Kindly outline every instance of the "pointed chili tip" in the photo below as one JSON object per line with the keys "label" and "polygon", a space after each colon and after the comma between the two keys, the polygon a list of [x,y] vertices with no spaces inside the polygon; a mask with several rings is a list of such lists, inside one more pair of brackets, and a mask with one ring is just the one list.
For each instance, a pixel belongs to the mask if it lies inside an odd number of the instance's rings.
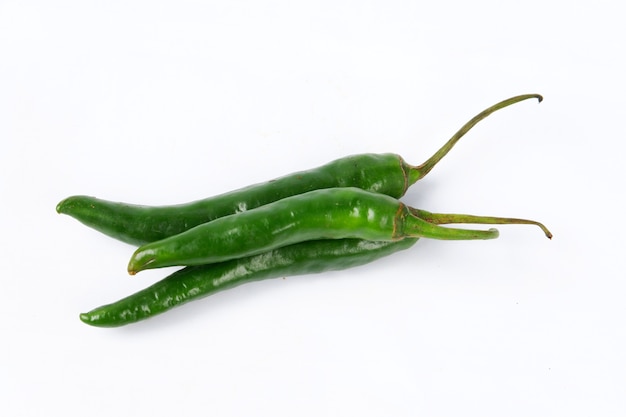
{"label": "pointed chili tip", "polygon": [[127,267],[128,274],[132,276],[136,275],[137,273],[147,269],[150,264],[154,262],[155,258],[150,258],[146,260],[142,260],[137,258],[134,254]]}
{"label": "pointed chili tip", "polygon": [[72,213],[76,208],[81,206],[81,199],[84,199],[84,196],[77,196],[73,196],[67,197],[61,201],[57,204],[56,209],[57,213],[62,214],[67,214],[72,215]]}
{"label": "pointed chili tip", "polygon": [[130,275],[134,275],[137,273],[147,269],[150,269],[152,264],[157,260],[152,249],[144,247],[140,247],[135,251],[131,257],[127,266],[127,270]]}
{"label": "pointed chili tip", "polygon": [[82,313],[78,316],[82,322],[90,326],[103,328],[120,326],[118,323],[112,322],[111,317],[104,313],[102,307],[100,307],[86,313]]}
{"label": "pointed chili tip", "polygon": [[149,260],[148,262],[141,262],[137,260],[135,255],[133,255],[127,267],[127,271],[129,275],[133,276],[137,274],[137,273],[146,269],[146,265],[150,264],[153,260]]}
{"label": "pointed chili tip", "polygon": [[536,96],[538,100],[538,101],[540,104],[543,100],[543,96],[539,94],[536,95]]}
{"label": "pointed chili tip", "polygon": [[57,204],[56,208],[56,212],[59,214],[62,214],[63,212],[63,210],[66,204],[65,204],[67,201],[67,199],[65,199],[63,200]]}

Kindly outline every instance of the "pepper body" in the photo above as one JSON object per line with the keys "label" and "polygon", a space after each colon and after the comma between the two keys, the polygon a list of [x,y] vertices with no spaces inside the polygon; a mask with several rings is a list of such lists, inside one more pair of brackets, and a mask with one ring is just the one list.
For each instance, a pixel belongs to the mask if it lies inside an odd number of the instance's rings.
{"label": "pepper body", "polygon": [[255,208],[281,199],[319,189],[338,187],[354,187],[399,198],[404,195],[407,189],[430,172],[434,167],[472,127],[491,114],[501,109],[524,100],[535,98],[541,101],[542,97],[537,94],[524,94],[506,99],[482,111],[466,123],[438,150],[425,162],[417,166],[408,164],[397,154],[368,154],[354,155],[339,159],[317,168],[288,175],[271,181],[250,186],[231,192],[185,204],[165,206],[145,206],[114,202],[87,196],[72,196],[57,204],[57,212],[72,216],[84,224],[119,240],[132,244],[140,245],[159,240],[181,233],[196,226],[219,218]]}
{"label": "pepper body", "polygon": [[325,189],[337,187],[356,187],[398,198],[404,194],[409,186],[408,174],[410,167],[400,156],[393,154],[362,154],[339,159],[317,168],[292,174],[264,183],[253,185],[217,196],[179,205],[161,206],[147,206],[118,203],[87,196],[72,196],[58,203],[57,212],[70,215],[84,224],[119,240],[132,244],[140,245],[173,236],[199,225],[222,217],[256,208],[281,199],[319,189]]}
{"label": "pepper body", "polygon": [[395,217],[401,205],[398,200],[388,196],[369,192],[356,188],[332,188],[312,191],[302,194],[285,198],[245,212],[219,218],[168,238],[141,246],[133,255],[128,268],[130,274],[146,269],[177,265],[195,265],[218,262],[234,258],[253,255],[280,247],[308,240],[354,238],[373,240],[394,240]]}
{"label": "pepper body", "polygon": [[170,266],[186,266],[212,263],[257,254],[280,247],[309,240],[355,238],[376,241],[389,241],[417,237],[453,240],[478,239],[490,239],[498,236],[497,230],[480,231],[446,228],[420,218],[418,212],[411,209],[395,198],[385,195],[370,192],[357,188],[332,188],[312,191],[299,195],[285,198],[250,211],[224,217],[200,225],[183,233],[139,247],[132,256],[128,266],[129,273],[134,274],[142,270]]}
{"label": "pepper body", "polygon": [[310,241],[279,248],[260,254],[207,265],[193,266],[183,268],[151,286],[114,303],[102,306],[80,315],[82,321],[93,326],[104,327],[114,327],[121,326],[149,318],[191,301],[249,282],[273,278],[310,274],[334,270],[341,270],[365,264],[413,246],[418,239],[406,239],[394,242],[380,241],[368,241],[356,239],[340,239]]}

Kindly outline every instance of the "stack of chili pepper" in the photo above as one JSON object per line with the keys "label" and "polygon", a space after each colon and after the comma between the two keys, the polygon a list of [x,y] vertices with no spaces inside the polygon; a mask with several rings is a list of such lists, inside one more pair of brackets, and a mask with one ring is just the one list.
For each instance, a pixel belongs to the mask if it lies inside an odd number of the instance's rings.
{"label": "stack of chili pepper", "polygon": [[493,239],[499,235],[497,229],[473,230],[445,227],[440,224],[466,223],[481,224],[529,224],[539,226],[550,239],[552,234],[541,223],[525,219],[432,213],[407,206],[399,200],[411,185],[424,177],[474,125],[497,110],[530,98],[542,99],[541,95],[529,94],[507,99],[479,113],[454,134],[445,145],[423,164],[412,166],[396,154],[368,154],[345,157],[315,169],[300,172],[224,194],[182,205],[151,207],[112,202],[85,196],[72,196],[58,203],[57,212],[69,215],[104,234],[139,247],[131,257],[128,267],[130,275],[148,269],[172,266],[185,267],[149,287],[123,299],[79,315],[82,321],[93,326],[110,327],[121,326],[154,316],[182,304],[246,282],[271,278],[344,269],[364,264],[410,247],[420,238],[455,240]]}

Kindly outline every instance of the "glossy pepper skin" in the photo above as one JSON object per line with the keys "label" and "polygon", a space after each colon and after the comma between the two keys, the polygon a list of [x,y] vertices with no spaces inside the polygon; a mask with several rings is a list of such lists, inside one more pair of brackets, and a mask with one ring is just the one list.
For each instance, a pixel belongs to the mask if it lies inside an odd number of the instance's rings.
{"label": "glossy pepper skin", "polygon": [[[354,238],[375,241],[395,241],[407,238],[417,238],[421,237],[450,240],[492,239],[498,237],[498,231],[494,229],[484,231],[442,227],[437,224],[460,222],[495,224],[505,223],[500,218],[459,215],[441,215],[410,208],[392,197],[351,187],[316,190],[283,199],[249,211],[220,218],[177,235],[139,247],[132,256],[128,266],[129,273],[134,274],[142,270],[170,266],[187,266],[213,263],[256,254],[281,247],[309,240]],[[532,221],[508,219],[507,223],[522,223],[539,224]]]}
{"label": "glossy pepper skin", "polygon": [[410,186],[428,174],[431,170],[474,125],[494,112],[515,103],[532,98],[543,100],[539,94],[526,94],[504,100],[482,111],[463,126],[427,161],[418,166],[408,164],[397,154],[370,154],[354,155],[339,159],[317,168],[288,175],[271,181],[250,186],[231,192],[185,204],[168,206],[146,206],[114,202],[87,196],[72,196],[57,204],[57,212],[72,216],[84,224],[112,237],[131,244],[140,245],[173,236],[199,225],[219,218],[255,208],[284,198],[318,189],[341,187],[354,187],[399,198],[404,194]]}
{"label": "glossy pepper skin", "polygon": [[112,202],[86,196],[72,196],[59,203],[56,210],[60,213],[67,213],[89,226],[105,234],[127,243],[140,245],[175,235],[201,224],[226,216],[259,207],[287,197],[318,189],[353,186],[398,197],[404,194],[409,185],[408,173],[409,167],[397,154],[365,154],[340,159],[315,169],[295,173],[265,183],[253,185],[206,199],[180,205],[151,207]]}
{"label": "glossy pepper skin", "polygon": [[116,327],[125,325],[152,317],[188,302],[246,283],[266,279],[318,273],[326,271],[346,269],[369,263],[381,258],[406,249],[414,245],[417,239],[406,239],[394,242],[367,241],[355,239],[308,241],[276,249],[257,255],[211,264],[183,268],[149,287],[116,302],[96,308],[80,315],[80,319],[89,325],[101,327]]}

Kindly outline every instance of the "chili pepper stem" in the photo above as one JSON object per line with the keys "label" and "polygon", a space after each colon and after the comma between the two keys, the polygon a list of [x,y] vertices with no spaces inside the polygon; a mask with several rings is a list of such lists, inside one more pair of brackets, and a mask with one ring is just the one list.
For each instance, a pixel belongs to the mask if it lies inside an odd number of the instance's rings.
{"label": "chili pepper stem", "polygon": [[486,240],[498,238],[499,234],[498,230],[494,228],[487,230],[476,230],[446,227],[439,226],[437,223],[431,222],[418,216],[410,209],[407,215],[401,220],[399,230],[399,238],[414,237],[418,237],[441,240]]}
{"label": "chili pepper stem", "polygon": [[[525,219],[487,216],[481,216],[462,214],[433,213],[423,210],[412,208],[410,208],[411,215],[431,225],[450,224],[520,224],[535,225],[542,229],[547,238],[552,239],[553,235],[542,223],[532,220]],[[440,229],[448,229],[443,227]]]}
{"label": "chili pepper stem", "polygon": [[498,110],[527,99],[536,98],[540,103],[544,98],[538,94],[526,94],[509,98],[498,103],[484,110],[475,116],[460,128],[440,149],[425,162],[420,165],[409,167],[408,186],[412,185],[419,180],[428,174],[434,167],[454,146],[466,133],[482,120]]}

